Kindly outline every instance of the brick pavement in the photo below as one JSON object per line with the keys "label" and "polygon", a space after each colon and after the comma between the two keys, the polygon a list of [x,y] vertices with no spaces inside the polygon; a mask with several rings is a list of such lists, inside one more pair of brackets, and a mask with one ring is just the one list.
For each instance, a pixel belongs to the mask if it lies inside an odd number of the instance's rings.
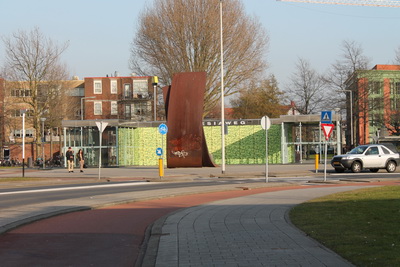
{"label": "brick pavement", "polygon": [[[140,266],[273,266],[353,266],[350,263],[312,239],[293,226],[288,219],[288,212],[291,207],[307,200],[333,193],[357,189],[363,186],[351,186],[310,188],[263,193],[218,201],[208,204],[189,208],[179,211],[160,220],[154,224],[149,244],[156,244],[158,240],[160,245],[151,247]],[[158,255],[154,263],[154,254]]]}

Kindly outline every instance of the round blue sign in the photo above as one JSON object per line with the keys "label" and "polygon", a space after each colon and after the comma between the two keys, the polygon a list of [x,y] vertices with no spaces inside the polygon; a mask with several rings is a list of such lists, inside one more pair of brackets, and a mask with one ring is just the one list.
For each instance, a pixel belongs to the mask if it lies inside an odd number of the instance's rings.
{"label": "round blue sign", "polygon": [[160,134],[164,134],[163,135],[167,133],[168,132],[168,128],[166,124],[162,123],[164,124],[160,124],[159,126],[159,130]]}
{"label": "round blue sign", "polygon": [[156,149],[156,154],[157,156],[161,156],[163,153],[163,149],[159,147],[159,148]]}

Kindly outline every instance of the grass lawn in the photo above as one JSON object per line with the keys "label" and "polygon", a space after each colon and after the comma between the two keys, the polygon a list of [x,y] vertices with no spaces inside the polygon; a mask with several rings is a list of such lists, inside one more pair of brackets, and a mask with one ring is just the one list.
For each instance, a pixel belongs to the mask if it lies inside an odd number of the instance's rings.
{"label": "grass lawn", "polygon": [[290,212],[290,219],[296,226],[315,239],[329,248],[333,250],[357,266],[400,266],[400,186],[385,186],[335,194],[307,202],[293,208]]}

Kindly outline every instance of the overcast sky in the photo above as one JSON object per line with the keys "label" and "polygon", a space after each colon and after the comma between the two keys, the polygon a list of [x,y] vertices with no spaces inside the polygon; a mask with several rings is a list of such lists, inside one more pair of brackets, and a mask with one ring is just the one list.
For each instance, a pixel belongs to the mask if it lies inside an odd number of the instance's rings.
{"label": "overcast sky", "polygon": [[[267,72],[275,74],[282,90],[288,83],[289,77],[295,70],[295,64],[300,57],[310,61],[312,67],[321,73],[326,71],[329,67],[341,54],[340,48],[343,40],[353,40],[361,44],[364,49],[364,54],[372,59],[372,65],[394,63],[395,49],[400,46],[400,8],[363,7],[279,2],[272,0],[243,0],[247,13],[258,17],[270,36],[270,47],[266,58],[270,66]],[[71,0],[67,1],[47,0],[16,0],[12,1],[2,1],[0,21],[0,36],[7,36],[20,29],[28,31],[37,26],[48,37],[60,43],[70,41],[69,49],[63,55],[63,59],[68,65],[71,75],[76,75],[81,78],[111,74],[116,71],[121,75],[130,75],[128,64],[130,44],[135,32],[138,15],[144,7],[152,2],[152,0]],[[0,42],[0,66],[4,63],[4,45]]]}

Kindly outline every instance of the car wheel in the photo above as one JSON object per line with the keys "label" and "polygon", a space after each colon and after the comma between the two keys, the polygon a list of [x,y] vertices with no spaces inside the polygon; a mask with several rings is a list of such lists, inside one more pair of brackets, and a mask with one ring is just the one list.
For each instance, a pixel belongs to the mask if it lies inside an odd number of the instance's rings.
{"label": "car wheel", "polygon": [[379,171],[379,169],[370,169],[370,171],[375,173]]}
{"label": "car wheel", "polygon": [[360,162],[355,161],[351,166],[351,171],[354,173],[359,173],[361,171],[362,167]]}
{"label": "car wheel", "polygon": [[386,166],[386,168],[387,172],[388,172],[390,173],[395,171],[397,166],[396,166],[395,162],[391,161],[389,161]]}
{"label": "car wheel", "polygon": [[335,168],[335,171],[338,173],[343,173],[345,170],[341,168]]}

